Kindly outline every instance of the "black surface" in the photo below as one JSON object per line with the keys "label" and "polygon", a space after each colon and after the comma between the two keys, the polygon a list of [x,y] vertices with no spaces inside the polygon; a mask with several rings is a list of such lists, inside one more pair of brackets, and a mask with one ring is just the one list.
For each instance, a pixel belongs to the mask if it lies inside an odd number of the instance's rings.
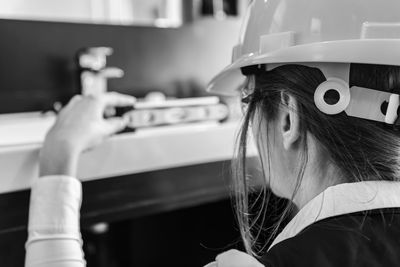
{"label": "black surface", "polygon": [[[229,161],[224,161],[169,169],[103,179],[83,182],[83,192],[84,196],[82,205],[81,220],[83,225],[88,225],[101,221],[116,221],[191,206],[222,199],[229,197]],[[0,234],[7,232],[25,229],[27,224],[30,190],[0,194]]]}
{"label": "black surface", "polygon": [[[217,254],[231,248],[241,248],[240,240],[230,200],[223,200],[194,207],[167,212],[163,212],[130,220],[123,220],[109,224],[108,231],[97,235],[87,227],[82,228],[85,256],[88,267],[123,267],[132,266],[136,267],[153,266],[201,266],[213,260]],[[0,234],[0,262],[2,267],[23,267],[25,254],[24,245],[27,237],[25,229],[8,233]]]}
{"label": "black surface", "polygon": [[202,266],[213,260],[217,254],[231,248],[242,249],[239,234],[230,200],[224,200],[204,205],[141,217],[136,219],[118,222],[111,224],[108,232],[103,234],[96,234],[84,230],[85,254],[88,261],[88,267],[151,266]]}

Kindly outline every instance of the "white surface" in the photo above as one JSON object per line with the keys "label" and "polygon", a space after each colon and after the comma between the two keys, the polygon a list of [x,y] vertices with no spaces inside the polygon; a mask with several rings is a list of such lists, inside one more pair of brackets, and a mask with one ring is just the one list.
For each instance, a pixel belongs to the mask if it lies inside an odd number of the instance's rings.
{"label": "white surface", "polygon": [[[235,136],[239,126],[237,122],[232,122],[223,124],[213,123],[192,124],[181,126],[174,126],[143,130],[139,132],[122,134],[112,137],[102,145],[93,150],[82,155],[80,160],[78,174],[79,178],[84,181],[169,168],[231,159],[233,155]],[[22,126],[23,119],[16,124],[14,119],[8,122],[0,119],[0,139],[2,139],[0,149],[0,193],[25,189],[29,188],[38,175],[38,161],[39,151],[46,132],[53,122],[50,116],[42,120],[25,120]]]}
{"label": "white surface", "polygon": [[37,144],[42,143],[44,139],[47,132],[53,124],[55,120],[55,116],[51,114],[45,115],[39,113],[31,112],[33,113],[28,113],[5,115],[0,115],[0,149],[5,146],[15,146],[31,144]]}
{"label": "white surface", "polygon": [[37,0],[33,1],[29,0],[16,0],[10,1],[4,0],[0,0],[0,18],[31,20],[49,21],[99,23],[129,25],[151,25],[161,27],[178,27],[182,25],[183,2],[179,0],[149,0],[145,1],[139,0],[92,0],[88,1],[74,0]]}
{"label": "white surface", "polygon": [[150,101],[148,100],[140,102],[135,103],[135,109],[140,109],[161,108],[181,107],[190,106],[212,105],[220,103],[220,99],[221,98],[212,96],[210,97],[200,97],[186,98],[174,99],[158,101]]}

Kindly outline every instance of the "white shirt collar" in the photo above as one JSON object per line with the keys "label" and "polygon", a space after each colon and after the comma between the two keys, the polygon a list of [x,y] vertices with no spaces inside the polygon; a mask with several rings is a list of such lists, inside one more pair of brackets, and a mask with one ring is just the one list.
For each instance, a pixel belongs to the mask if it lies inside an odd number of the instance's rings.
{"label": "white shirt collar", "polygon": [[306,204],[295,216],[275,239],[269,249],[278,243],[294,236],[311,224],[324,219],[335,216],[367,210],[400,207],[400,182],[384,181],[365,181],[367,182],[345,183],[329,187]]}

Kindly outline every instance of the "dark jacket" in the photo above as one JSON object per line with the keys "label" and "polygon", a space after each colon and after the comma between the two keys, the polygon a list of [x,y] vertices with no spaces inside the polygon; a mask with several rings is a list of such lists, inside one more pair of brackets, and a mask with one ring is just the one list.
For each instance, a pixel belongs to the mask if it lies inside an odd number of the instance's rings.
{"label": "dark jacket", "polygon": [[331,217],[316,222],[308,226],[296,235],[280,242],[272,247],[265,255],[261,261],[266,267],[285,266],[324,267],[336,266],[341,267],[381,266],[389,267],[393,266],[400,267],[400,208],[384,208],[367,211],[363,211]]}

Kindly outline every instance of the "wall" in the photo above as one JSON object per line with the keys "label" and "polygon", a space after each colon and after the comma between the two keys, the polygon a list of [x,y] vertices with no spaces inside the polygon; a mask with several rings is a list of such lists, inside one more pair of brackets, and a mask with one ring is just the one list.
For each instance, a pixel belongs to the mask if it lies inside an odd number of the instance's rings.
{"label": "wall", "polygon": [[142,94],[148,90],[164,90],[169,94],[179,94],[183,96],[199,93],[210,79],[230,61],[232,46],[236,43],[240,26],[240,21],[236,19],[221,21],[209,19],[203,19],[176,29],[164,29],[144,27],[118,26],[7,20],[0,20],[0,113],[31,111],[37,111],[47,109],[57,100],[65,101],[77,92],[77,76],[75,72],[74,57],[76,51],[82,47],[97,46],[109,46],[115,49],[114,55],[109,58],[109,65],[119,67],[125,70],[125,78],[113,80],[109,83],[109,89],[132,94]]}

